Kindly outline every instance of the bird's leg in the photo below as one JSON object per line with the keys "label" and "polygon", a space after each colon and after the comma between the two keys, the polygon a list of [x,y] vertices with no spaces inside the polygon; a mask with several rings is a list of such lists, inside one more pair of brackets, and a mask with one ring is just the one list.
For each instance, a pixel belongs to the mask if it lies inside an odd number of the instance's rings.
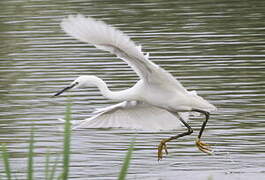
{"label": "bird's leg", "polygon": [[209,118],[209,114],[210,116],[209,112],[204,111],[196,109],[191,110],[194,111],[204,114],[206,118],[202,125],[198,136],[196,140],[196,145],[198,148],[200,150],[205,153],[210,154],[212,154],[212,150],[210,146],[207,144],[201,141],[200,139],[205,128]]}
{"label": "bird's leg", "polygon": [[192,128],[190,127],[188,123],[187,123],[179,116],[180,121],[187,127],[188,131],[166,139],[161,140],[160,144],[158,146],[158,161],[162,159],[163,157],[163,150],[165,150],[165,153],[168,154],[167,147],[166,143],[172,140],[174,140],[184,136],[189,135],[193,132]]}

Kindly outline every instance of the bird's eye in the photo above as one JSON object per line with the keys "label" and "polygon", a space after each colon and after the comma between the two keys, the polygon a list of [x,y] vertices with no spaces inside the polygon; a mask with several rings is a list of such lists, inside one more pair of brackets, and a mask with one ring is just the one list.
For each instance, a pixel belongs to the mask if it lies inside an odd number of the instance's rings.
{"label": "bird's eye", "polygon": [[75,82],[75,85],[78,85],[79,83],[80,82]]}

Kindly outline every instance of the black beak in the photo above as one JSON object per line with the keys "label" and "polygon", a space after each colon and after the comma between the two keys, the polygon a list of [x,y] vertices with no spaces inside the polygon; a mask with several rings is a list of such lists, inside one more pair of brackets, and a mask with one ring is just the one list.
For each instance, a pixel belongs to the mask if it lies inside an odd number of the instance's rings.
{"label": "black beak", "polygon": [[75,83],[71,85],[66,87],[60,91],[55,94],[54,96],[57,96],[70,89],[77,85],[77,83]]}

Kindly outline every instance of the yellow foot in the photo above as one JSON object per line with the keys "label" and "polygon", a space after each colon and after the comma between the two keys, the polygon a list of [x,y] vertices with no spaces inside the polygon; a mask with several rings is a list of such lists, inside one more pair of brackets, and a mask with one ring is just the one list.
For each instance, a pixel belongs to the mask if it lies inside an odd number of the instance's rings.
{"label": "yellow foot", "polygon": [[199,140],[201,139],[197,138],[196,140],[196,145],[198,148],[200,150],[205,153],[209,154],[210,156],[213,152],[211,147],[209,147],[211,146]]}
{"label": "yellow foot", "polygon": [[166,139],[162,139],[164,140],[161,140],[160,144],[158,146],[158,161],[162,159],[163,157],[163,150],[165,150],[165,153],[168,154],[166,142],[167,142]]}

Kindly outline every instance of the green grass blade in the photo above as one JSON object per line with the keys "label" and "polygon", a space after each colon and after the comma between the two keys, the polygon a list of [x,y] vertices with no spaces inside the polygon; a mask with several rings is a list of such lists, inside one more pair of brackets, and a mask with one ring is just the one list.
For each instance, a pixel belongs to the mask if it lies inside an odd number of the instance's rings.
{"label": "green grass blade", "polygon": [[49,176],[49,171],[50,157],[50,153],[48,150],[46,154],[45,168],[45,180],[48,180]]}
{"label": "green grass blade", "polygon": [[65,118],[64,131],[64,142],[63,159],[63,169],[62,178],[63,180],[67,180],[68,178],[69,172],[69,168],[70,150],[70,146],[71,128],[71,106],[69,103],[66,108]]}
{"label": "green grass blade", "polygon": [[27,173],[28,171],[27,176],[27,180],[33,180],[33,157],[34,153],[33,155],[34,145],[33,147],[34,143],[34,128],[32,128],[31,131],[30,139],[29,144],[28,160],[28,166]]}
{"label": "green grass blade", "polygon": [[9,161],[9,155],[7,151],[7,149],[4,143],[2,146],[2,155],[4,166],[7,179],[7,180],[11,180],[11,173]]}
{"label": "green grass blade", "polygon": [[59,156],[58,154],[55,160],[54,164],[51,170],[50,175],[48,179],[48,180],[52,180],[56,178],[54,178],[56,170],[59,160]]}
{"label": "green grass blade", "polygon": [[123,162],[122,168],[121,168],[118,180],[125,180],[127,173],[129,167],[132,154],[134,145],[134,141],[133,139],[128,150],[125,158]]}

